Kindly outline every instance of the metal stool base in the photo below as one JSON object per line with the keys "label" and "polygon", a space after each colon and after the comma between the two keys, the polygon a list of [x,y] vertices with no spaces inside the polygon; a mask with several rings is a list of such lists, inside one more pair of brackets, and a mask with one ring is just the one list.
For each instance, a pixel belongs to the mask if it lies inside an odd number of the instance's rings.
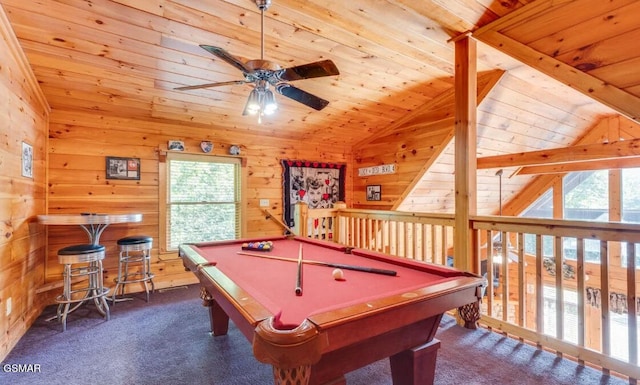
{"label": "metal stool base", "polygon": [[[110,311],[106,298],[110,288],[105,288],[103,282],[103,268],[102,261],[105,255],[104,250],[104,246],[98,245],[75,245],[58,250],[58,256],[59,262],[63,264],[63,293],[55,298],[58,305],[56,316],[49,319],[56,319],[62,323],[63,331],[66,331],[66,322],[69,314],[76,310],[87,301],[93,301],[99,313],[108,321],[110,318]],[[88,281],[87,286],[82,287],[78,287],[78,285],[85,283],[86,279],[73,285],[72,280],[78,277],[87,277]],[[78,294],[85,294],[79,299]],[[78,264],[84,264],[82,266],[73,267]]]}
{"label": "metal stool base", "polygon": [[[115,303],[134,299],[130,297],[125,297],[126,284],[141,283],[144,285],[146,300],[148,303],[150,298],[149,293],[155,291],[155,286],[153,281],[154,275],[151,271],[151,258],[152,238],[143,236],[136,236],[119,239],[118,244],[120,250],[118,268],[118,275],[115,281],[116,285],[110,300]],[[132,272],[131,269],[139,266],[139,270]],[[152,287],[149,291],[149,283]]]}

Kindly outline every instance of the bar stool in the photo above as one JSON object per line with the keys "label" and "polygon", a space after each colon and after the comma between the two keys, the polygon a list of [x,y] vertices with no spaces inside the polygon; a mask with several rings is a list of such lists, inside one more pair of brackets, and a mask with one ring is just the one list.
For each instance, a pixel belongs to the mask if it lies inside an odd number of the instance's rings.
{"label": "bar stool", "polygon": [[[87,301],[93,300],[98,311],[108,320],[110,319],[109,307],[105,298],[110,289],[103,286],[103,274],[102,261],[105,257],[105,246],[101,245],[84,244],[65,247],[57,251],[59,263],[64,265],[63,272],[63,293],[55,298],[58,305],[57,314],[56,318],[63,324],[63,331],[66,331],[66,324],[67,316]],[[88,285],[80,285],[87,280],[73,284],[73,280],[78,277],[88,277]],[[75,304],[73,308],[70,309],[71,304]],[[84,293],[81,298],[79,293]]]}
{"label": "bar stool", "polygon": [[[151,271],[151,251],[153,239],[148,236],[130,236],[119,239],[117,242],[119,249],[118,275],[115,281],[116,285],[113,293],[112,300],[114,302],[132,299],[130,298],[123,298],[117,299],[118,292],[120,289],[120,295],[124,297],[126,284],[141,282],[145,285],[146,301],[149,302],[149,292],[148,283],[151,283],[151,290],[155,292],[155,288],[153,280],[154,275]],[[129,271],[132,269],[137,269],[134,271]]]}

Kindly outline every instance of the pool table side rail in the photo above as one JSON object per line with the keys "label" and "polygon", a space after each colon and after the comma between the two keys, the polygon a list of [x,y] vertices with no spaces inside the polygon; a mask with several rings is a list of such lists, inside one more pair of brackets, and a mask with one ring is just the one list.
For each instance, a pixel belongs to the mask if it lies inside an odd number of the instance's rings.
{"label": "pool table side rail", "polygon": [[481,277],[470,272],[463,271],[450,267],[423,261],[414,260],[403,257],[394,256],[369,250],[361,249],[352,249],[351,254],[378,261],[382,261],[400,266],[411,267],[423,271],[434,273],[444,277],[451,277],[464,276],[481,278]]}
{"label": "pool table side rail", "polygon": [[[182,257],[185,268],[193,272],[199,280],[201,284],[218,304],[250,340],[254,329],[258,323],[275,315],[257,301],[248,293],[228,277],[217,269],[214,264],[209,262],[193,249],[194,245],[188,244],[180,245],[180,256]],[[243,331],[242,325],[247,323],[250,327]]]}
{"label": "pool table side rail", "polygon": [[380,298],[334,310],[311,315],[307,318],[321,329],[333,328],[342,324],[351,323],[358,319],[368,318],[380,313],[386,313],[392,310],[399,316],[389,321],[397,327],[419,321],[421,319],[451,310],[472,303],[479,301],[481,297],[482,279],[474,277],[466,277],[462,276],[444,281],[434,285],[429,285],[419,289]]}

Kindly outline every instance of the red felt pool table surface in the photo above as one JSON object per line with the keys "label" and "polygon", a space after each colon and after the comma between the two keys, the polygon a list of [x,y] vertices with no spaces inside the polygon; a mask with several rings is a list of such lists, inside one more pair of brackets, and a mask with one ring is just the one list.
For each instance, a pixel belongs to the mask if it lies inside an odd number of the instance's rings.
{"label": "red felt pool table surface", "polygon": [[[307,239],[278,237],[269,239],[273,242],[272,251],[242,251],[242,244],[255,240],[240,240],[182,245],[179,250],[186,268],[194,272],[201,282],[211,306],[211,324],[215,335],[225,334],[229,316],[254,346],[254,354],[259,361],[273,364],[275,378],[304,372],[301,367],[310,367],[310,375],[299,383],[324,384],[339,384],[344,373],[382,358],[390,356],[395,384],[432,383],[438,341],[432,340],[443,312],[479,301],[482,279],[472,274],[452,269],[369,251],[349,248],[335,243]],[[332,275],[333,267],[303,264],[302,295],[296,295],[297,260],[301,244],[303,259],[396,271],[395,276],[343,269],[344,281],[335,280]],[[425,368],[411,369],[414,361],[421,362]],[[287,261],[264,258],[259,256],[281,257],[292,259]],[[249,252],[258,256],[244,255]]]}
{"label": "red felt pool table surface", "polygon": [[426,286],[440,284],[456,279],[456,276],[449,277],[437,274],[441,269],[434,271],[426,265],[421,269],[406,265],[402,260],[395,259],[395,264],[388,261],[369,258],[370,254],[346,254],[344,246],[288,239],[274,240],[274,248],[269,252],[252,252],[252,254],[262,253],[266,256],[276,256],[297,259],[300,245],[303,249],[303,258],[324,262],[363,266],[396,271],[396,276],[384,275],[358,271],[343,270],[346,279],[339,281],[332,277],[333,268],[315,265],[303,264],[303,293],[300,297],[294,292],[297,276],[297,264],[279,260],[262,258],[241,254],[241,244],[236,243],[214,246],[195,246],[200,255],[255,298],[274,314],[280,314],[280,322],[285,328],[298,326],[305,319],[317,314],[392,295],[407,293]]}

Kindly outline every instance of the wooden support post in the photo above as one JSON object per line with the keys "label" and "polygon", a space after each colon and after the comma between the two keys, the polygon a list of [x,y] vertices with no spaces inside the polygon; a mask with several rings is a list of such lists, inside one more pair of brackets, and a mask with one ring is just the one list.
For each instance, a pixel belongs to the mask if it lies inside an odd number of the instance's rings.
{"label": "wooden support post", "polygon": [[454,267],[462,270],[473,271],[472,255],[473,251],[469,217],[477,214],[476,172],[477,158],[476,146],[477,140],[476,116],[477,102],[476,42],[469,33],[455,39],[455,197],[455,212],[456,216],[454,238]]}
{"label": "wooden support post", "polygon": [[333,241],[339,243],[344,244],[348,244],[346,233],[347,228],[346,223],[347,218],[343,216],[340,210],[345,210],[347,207],[346,202],[339,201],[334,204],[334,209],[336,209],[336,214],[334,223],[333,234]]}
{"label": "wooden support post", "polygon": [[294,233],[299,236],[307,237],[309,235],[308,230],[308,205],[304,202],[297,202],[294,207],[294,225],[292,229]]}
{"label": "wooden support post", "polygon": [[[622,221],[622,171],[619,169],[609,170],[609,221],[614,222]],[[612,266],[618,267],[622,267],[622,257],[621,259],[622,245],[620,242],[611,241],[609,244],[609,261]]]}

